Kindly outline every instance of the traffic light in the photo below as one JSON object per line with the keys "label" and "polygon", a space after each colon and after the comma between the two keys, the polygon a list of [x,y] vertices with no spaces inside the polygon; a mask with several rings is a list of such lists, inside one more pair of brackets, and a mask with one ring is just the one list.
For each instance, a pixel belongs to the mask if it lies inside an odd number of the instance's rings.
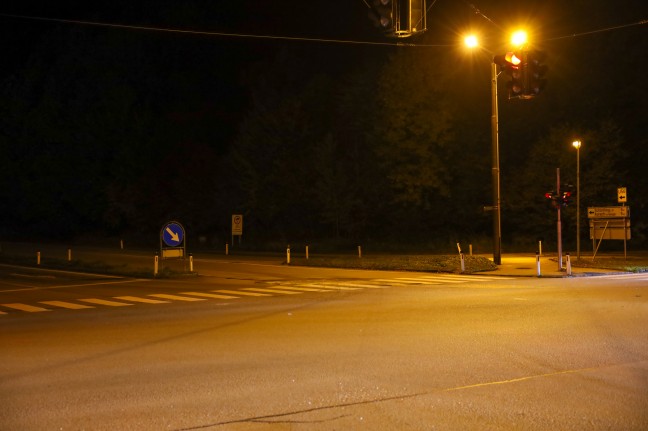
{"label": "traffic light", "polygon": [[572,192],[568,191],[562,193],[561,204],[561,205],[566,206],[571,202]]}
{"label": "traffic light", "polygon": [[534,97],[538,94],[545,88],[547,81],[545,77],[548,69],[546,65],[543,63],[547,55],[542,51],[533,50],[526,53],[527,57],[526,66],[526,82],[527,82],[525,94],[530,97]]}
{"label": "traffic light", "polygon": [[554,191],[549,192],[545,193],[545,198],[549,199],[551,204],[552,208],[557,208],[560,204],[559,202],[557,193]]}
{"label": "traffic light", "polygon": [[559,194],[554,191],[549,192],[545,193],[545,198],[551,200],[551,206],[556,209],[560,207],[569,205],[574,194],[573,192],[568,190],[563,192]]}
{"label": "traffic light", "polygon": [[374,24],[384,32],[387,33],[393,33],[394,29],[394,21],[396,2],[398,0],[373,0],[373,5],[369,13],[370,18],[374,21]]}
{"label": "traffic light", "polygon": [[493,60],[494,63],[501,67],[499,69],[509,75],[511,79],[507,84],[509,99],[514,98],[523,97],[525,94],[525,78],[525,64],[523,60],[523,54],[520,52],[507,52],[506,54],[500,55],[496,55]]}

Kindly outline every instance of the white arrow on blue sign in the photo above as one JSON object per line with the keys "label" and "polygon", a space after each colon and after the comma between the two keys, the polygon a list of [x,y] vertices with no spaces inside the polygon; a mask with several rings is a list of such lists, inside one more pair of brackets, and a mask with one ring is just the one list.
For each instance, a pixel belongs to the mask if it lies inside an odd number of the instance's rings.
{"label": "white arrow on blue sign", "polygon": [[175,223],[169,223],[165,225],[162,231],[162,237],[165,244],[171,247],[176,247],[182,244],[184,237],[184,230],[179,224]]}

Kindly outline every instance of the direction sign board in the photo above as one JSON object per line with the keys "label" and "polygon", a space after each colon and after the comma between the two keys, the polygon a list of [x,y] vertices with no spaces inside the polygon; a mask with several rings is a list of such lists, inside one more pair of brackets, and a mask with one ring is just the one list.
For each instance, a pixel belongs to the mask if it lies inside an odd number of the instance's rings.
{"label": "direction sign board", "polygon": [[169,222],[163,227],[162,232],[162,239],[165,244],[170,247],[177,247],[182,245],[184,240],[184,229],[179,223],[175,222]]}
{"label": "direction sign board", "polygon": [[589,218],[630,218],[630,207],[624,206],[614,206],[612,207],[588,207],[587,213]]}

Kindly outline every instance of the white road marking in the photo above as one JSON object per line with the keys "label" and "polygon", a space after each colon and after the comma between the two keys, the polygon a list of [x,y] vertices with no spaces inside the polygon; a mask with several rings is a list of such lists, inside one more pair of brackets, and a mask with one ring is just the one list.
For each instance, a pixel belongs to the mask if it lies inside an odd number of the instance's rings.
{"label": "white road marking", "polygon": [[2,306],[22,311],[31,312],[39,312],[52,311],[50,310],[45,308],[33,306],[31,305],[19,303],[12,303],[8,304],[0,304]]}
{"label": "white road marking", "polygon": [[95,304],[111,306],[115,307],[122,306],[129,306],[134,304],[106,300],[95,298],[88,298],[86,299],[79,299],[79,301],[81,301]]}
{"label": "white road marking", "polygon": [[94,308],[96,307],[86,305],[73,303],[64,301],[58,301],[54,300],[52,301],[41,301],[38,303],[69,309],[81,309]]}

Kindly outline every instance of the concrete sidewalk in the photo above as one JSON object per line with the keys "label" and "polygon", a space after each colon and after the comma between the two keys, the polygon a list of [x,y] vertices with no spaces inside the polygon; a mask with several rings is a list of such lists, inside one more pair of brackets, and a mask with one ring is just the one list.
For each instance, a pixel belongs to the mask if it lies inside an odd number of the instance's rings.
{"label": "concrete sidewalk", "polygon": [[[509,255],[502,255],[502,263],[495,271],[488,273],[493,275],[510,276],[519,276],[538,277],[538,264],[536,255],[515,254]],[[539,258],[540,268],[540,277],[549,277],[558,278],[570,276],[567,271],[567,258],[563,254],[562,270],[559,269],[557,255],[544,255]],[[621,271],[606,269],[593,268],[589,267],[585,268],[575,267],[573,257],[572,260],[571,277],[600,275],[618,273],[622,273]]]}

